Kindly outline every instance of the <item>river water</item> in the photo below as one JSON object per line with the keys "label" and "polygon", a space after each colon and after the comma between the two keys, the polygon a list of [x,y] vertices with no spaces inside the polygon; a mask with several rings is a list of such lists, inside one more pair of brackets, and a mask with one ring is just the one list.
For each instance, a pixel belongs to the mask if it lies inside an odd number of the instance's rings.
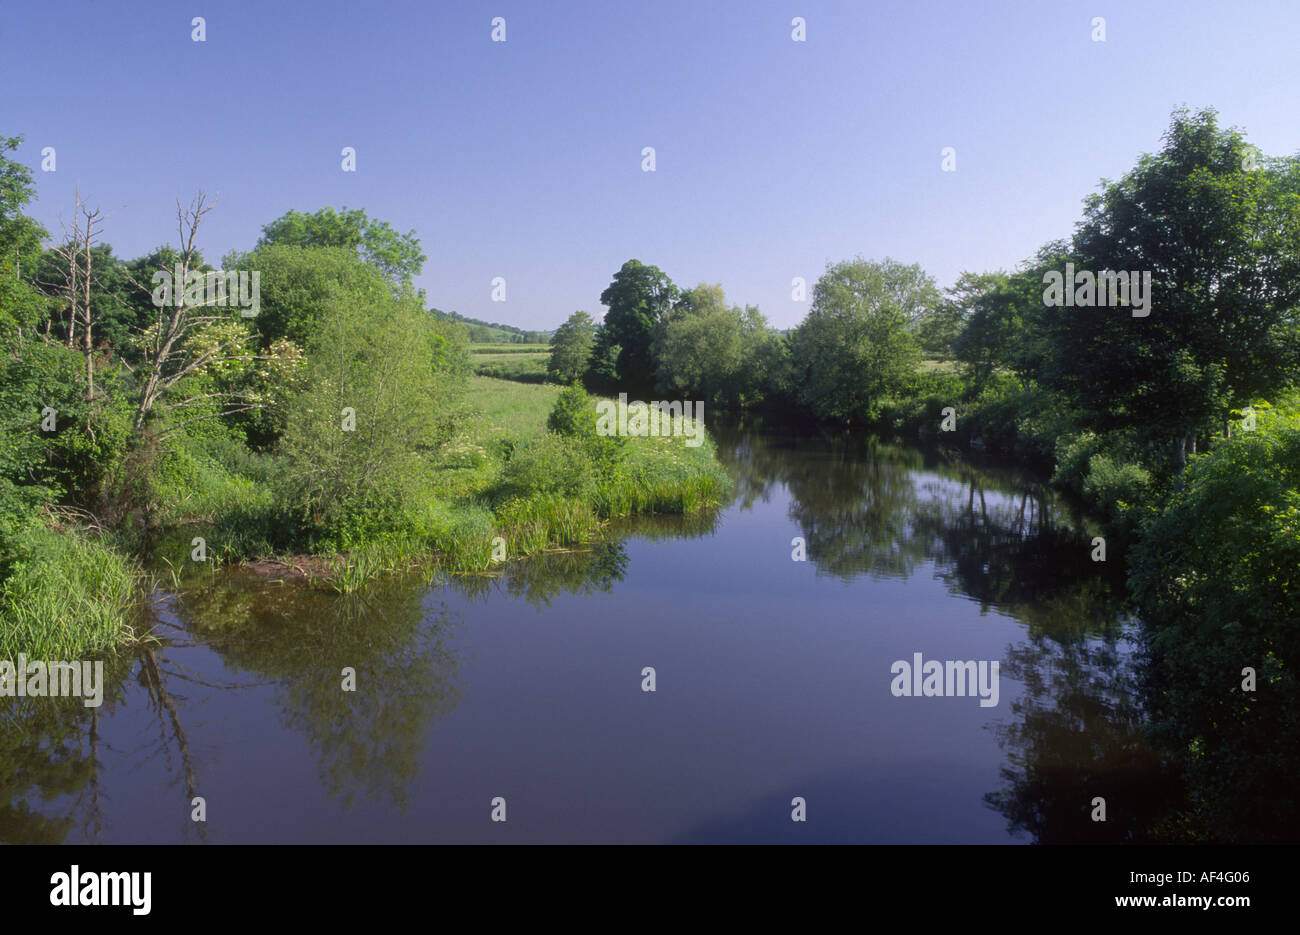
{"label": "river water", "polygon": [[[389,579],[350,597],[232,569],[190,578],[179,593],[159,594],[155,625],[161,646],[109,664],[110,685],[102,707],[85,708],[78,699],[6,699],[0,743],[0,842],[356,842],[1009,843],[1124,840],[1163,797],[1159,765],[1134,730],[1141,721],[1115,563],[1092,561],[1092,535],[1034,476],[862,437],[798,437],[760,430],[719,430],[719,455],[737,481],[735,500],[711,516],[628,521],[603,545],[511,564],[502,573],[435,582]],[[894,665],[919,655],[926,661],[975,662],[990,678],[915,696]],[[1107,821],[1092,821],[1096,796],[1107,798]],[[343,691],[344,668],[355,671],[355,691]],[[193,821],[198,796],[207,820]]]}

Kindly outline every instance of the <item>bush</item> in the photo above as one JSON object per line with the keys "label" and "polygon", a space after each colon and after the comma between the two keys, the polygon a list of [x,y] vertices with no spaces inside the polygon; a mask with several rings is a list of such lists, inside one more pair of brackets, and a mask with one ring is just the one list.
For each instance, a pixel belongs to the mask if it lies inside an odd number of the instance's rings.
{"label": "bush", "polygon": [[548,419],[548,429],[565,437],[581,439],[583,451],[596,471],[602,475],[612,472],[623,459],[626,449],[627,437],[614,435],[604,436],[596,434],[597,419],[594,406],[581,385],[575,383],[561,392]]}
{"label": "bush", "polygon": [[1142,515],[1154,507],[1154,483],[1151,473],[1137,463],[1118,463],[1106,454],[1095,454],[1089,460],[1088,472],[1083,480],[1082,490],[1086,503],[1110,521],[1114,530],[1123,536],[1129,534],[1134,530]]}
{"label": "bush", "polygon": [[549,430],[561,435],[583,437],[594,435],[596,416],[594,407],[582,386],[575,382],[561,392],[548,418],[547,426]]}
{"label": "bush", "polygon": [[[1240,433],[1193,458],[1163,507],[1144,522],[1131,565],[1130,589],[1149,628],[1147,643],[1152,710],[1157,736],[1186,763],[1191,801],[1189,823],[1201,837],[1219,841],[1295,841],[1300,838],[1300,800],[1294,778],[1300,771],[1300,487],[1300,413],[1294,403],[1283,412],[1261,410],[1256,431]],[[1242,691],[1245,667],[1255,669],[1256,691]]]}
{"label": "bush", "polygon": [[1076,434],[1066,435],[1059,438],[1056,445],[1056,465],[1052,478],[1052,484],[1070,491],[1082,497],[1084,480],[1087,475],[1091,458],[1099,452],[1101,441],[1097,433],[1087,431]]}
{"label": "bush", "polygon": [[585,440],[552,434],[516,452],[505,467],[497,495],[501,499],[558,496],[574,497],[588,494],[594,487],[596,479],[595,465],[587,452]]}

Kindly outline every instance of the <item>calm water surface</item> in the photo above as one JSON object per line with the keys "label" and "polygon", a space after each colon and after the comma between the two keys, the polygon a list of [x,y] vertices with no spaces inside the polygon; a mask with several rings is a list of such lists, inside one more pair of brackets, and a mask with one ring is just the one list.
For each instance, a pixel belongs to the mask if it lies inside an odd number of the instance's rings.
{"label": "calm water surface", "polygon": [[[178,594],[160,595],[157,631],[164,645],[109,666],[111,685],[104,705],[93,712],[73,699],[6,701],[0,732],[0,840],[11,842],[766,842],[961,843],[1114,840],[1142,822],[1142,803],[1159,802],[1158,766],[1136,737],[1128,642],[1108,564],[1091,562],[1091,536],[1034,478],[862,438],[798,438],[733,429],[719,434],[719,454],[737,480],[736,500],[711,517],[648,519],[626,524],[611,544],[510,565],[504,574],[434,583],[388,580],[350,598],[232,570],[194,579]],[[999,704],[982,708],[977,697],[894,697],[890,666],[919,652],[925,659],[1000,661]],[[1091,796],[1111,793],[1127,804],[1103,826],[1088,820]],[[357,692],[339,690],[344,666],[356,670]],[[190,820],[195,795],[206,800],[207,823]],[[493,798],[505,798],[507,822],[491,821]],[[806,800],[807,822],[791,821],[793,798]],[[641,691],[646,666],[655,668],[656,692]],[[795,537],[803,538],[808,561],[792,561]]]}

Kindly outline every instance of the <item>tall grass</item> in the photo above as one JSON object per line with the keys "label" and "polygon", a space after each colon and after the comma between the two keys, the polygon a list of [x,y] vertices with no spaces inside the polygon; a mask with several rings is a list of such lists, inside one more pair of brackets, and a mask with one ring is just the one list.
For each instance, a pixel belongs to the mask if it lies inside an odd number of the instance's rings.
{"label": "tall grass", "polygon": [[178,582],[196,571],[187,557],[191,535],[205,535],[211,568],[230,561],[275,558],[290,565],[305,552],[326,560],[311,563],[313,582],[341,593],[353,595],[377,577],[418,569],[430,580],[439,573],[477,573],[492,569],[500,559],[499,539],[504,541],[506,560],[600,540],[609,521],[637,515],[695,513],[720,504],[731,482],[715,457],[712,442],[688,448],[685,436],[628,439],[615,456],[574,438],[547,433],[547,421],[561,388],[470,377],[457,433],[426,456],[426,476],[410,478],[392,497],[360,499],[337,510],[334,524],[323,528],[279,505],[275,467],[257,459],[248,465],[221,451],[192,450],[168,465],[173,486],[189,482],[196,490],[167,514],[170,521],[203,524],[178,529],[163,551],[179,567]]}
{"label": "tall grass", "polygon": [[7,546],[13,558],[0,591],[0,658],[12,659],[19,651],[40,659],[73,660],[132,642],[136,636],[131,621],[140,596],[141,575],[131,561],[99,539],[75,530],[50,528],[42,523],[33,523],[16,532]]}

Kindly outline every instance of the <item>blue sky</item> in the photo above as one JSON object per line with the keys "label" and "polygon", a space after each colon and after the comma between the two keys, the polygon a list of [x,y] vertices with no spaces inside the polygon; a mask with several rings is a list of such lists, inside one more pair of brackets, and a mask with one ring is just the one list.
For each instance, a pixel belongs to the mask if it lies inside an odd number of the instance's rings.
{"label": "blue sky", "polygon": [[[358,2],[280,3],[215,0],[120,3],[7,0],[0,26],[0,135],[25,135],[18,157],[37,172],[35,216],[54,232],[77,187],[110,212],[106,239],[127,258],[175,238],[175,201],[202,189],[220,198],[200,237],[207,258],[253,245],[263,225],[288,210],[348,205],[418,234],[429,260],[418,282],[439,308],[528,328],[551,329],[577,308],[600,316],[599,294],[628,257],[659,265],[680,285],[721,281],[731,302],[757,304],[776,327],[796,325],[808,308],[789,297],[792,276],[814,281],[828,263],[859,254],[919,263],[946,286],[964,269],[1011,268],[1047,240],[1071,234],[1085,196],[1156,148],[1176,106],[1212,106],[1269,155],[1300,152],[1300,4],[1293,2],[807,2]],[[57,149],[56,172],[38,171],[44,146]],[[506,277],[507,302],[491,301],[492,278]],[[941,150],[955,147],[957,172],[941,172]],[[356,173],[339,168],[345,145],[357,150]],[[206,19],[206,43],[191,41],[192,17]],[[806,20],[807,42],[791,41],[791,19]],[[495,16],[506,19],[506,43],[490,41]],[[1106,19],[1106,42],[1092,42],[1092,19]],[[645,146],[656,149],[656,172],[641,171]]]}

